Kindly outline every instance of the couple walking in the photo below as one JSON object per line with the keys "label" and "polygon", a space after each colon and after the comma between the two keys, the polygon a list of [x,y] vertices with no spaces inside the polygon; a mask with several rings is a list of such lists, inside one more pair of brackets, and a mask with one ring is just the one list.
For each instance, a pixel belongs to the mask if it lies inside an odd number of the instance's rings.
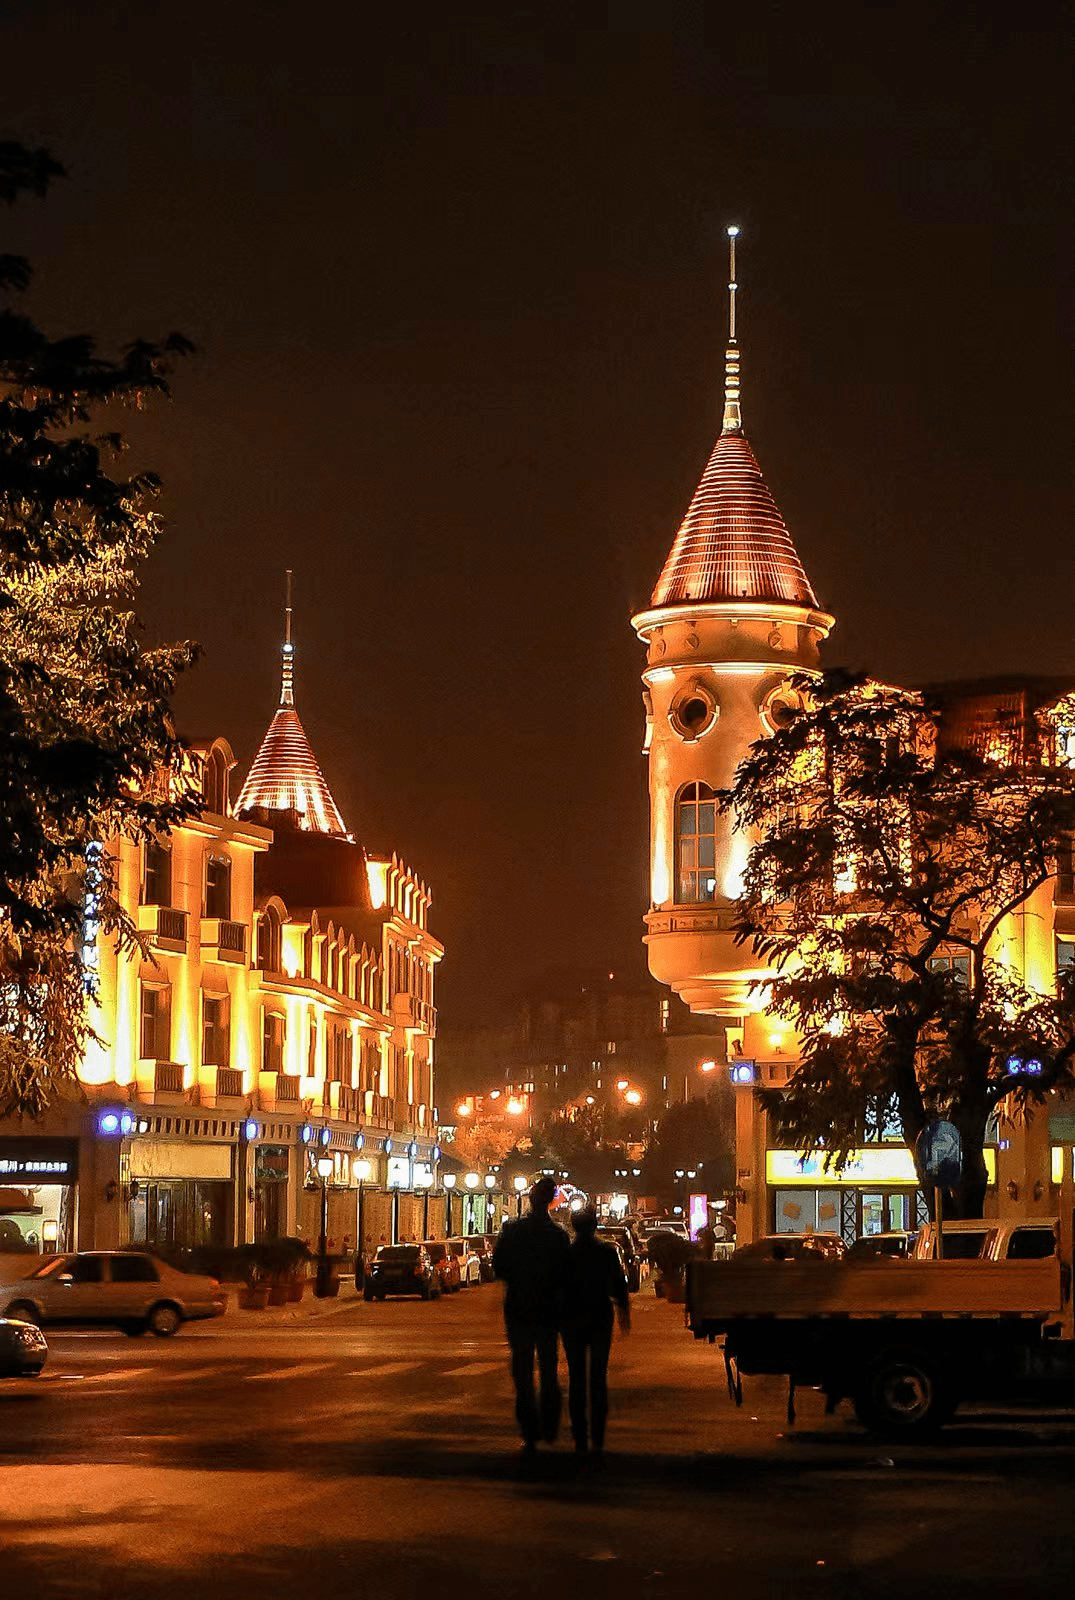
{"label": "couple walking", "polygon": [[[493,1253],[494,1272],[506,1285],[504,1308],[516,1397],[516,1414],[526,1450],[533,1450],[540,1438],[551,1443],[557,1436],[562,1405],[558,1373],[558,1341],[562,1337],[569,1371],[569,1411],[576,1452],[603,1449],[607,1412],[607,1369],[613,1330],[613,1303],[617,1307],[621,1332],[630,1331],[628,1289],[615,1247],[596,1239],[597,1216],[590,1208],[571,1214],[574,1242],[548,1214],[557,1189],[551,1179],[541,1178],[530,1188],[528,1216],[504,1223]],[[535,1356],[539,1374],[539,1396],[535,1396],[534,1377]]]}

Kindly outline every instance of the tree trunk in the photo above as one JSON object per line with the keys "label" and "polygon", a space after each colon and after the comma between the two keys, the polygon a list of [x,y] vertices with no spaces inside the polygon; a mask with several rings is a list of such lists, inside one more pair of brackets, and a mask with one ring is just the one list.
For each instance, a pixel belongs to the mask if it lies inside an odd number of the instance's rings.
{"label": "tree trunk", "polygon": [[962,1145],[962,1177],[959,1186],[949,1192],[945,1202],[952,1206],[951,1215],[960,1218],[982,1218],[988,1183],[988,1177],[984,1156],[984,1143],[989,1111],[985,1099],[976,1099],[953,1108],[949,1116],[959,1131]]}

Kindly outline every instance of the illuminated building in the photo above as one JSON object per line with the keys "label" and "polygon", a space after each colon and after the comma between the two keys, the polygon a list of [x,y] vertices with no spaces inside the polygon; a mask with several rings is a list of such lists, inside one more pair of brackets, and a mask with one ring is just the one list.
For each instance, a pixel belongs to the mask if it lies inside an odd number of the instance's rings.
{"label": "illuminated building", "polygon": [[[363,1228],[369,1245],[435,1228],[444,1206],[428,1204],[438,1157],[433,1068],[433,971],[444,951],[427,929],[430,891],[395,855],[369,855],[349,836],[294,710],[289,604],[281,702],[236,806],[228,795],[234,756],[222,738],[191,747],[190,760],[201,781],[202,811],[149,847],[114,842],[119,896],[148,941],[146,957],[131,959],[98,939],[99,1002],[91,1019],[100,1041],[90,1046],[80,1074],[88,1102],[57,1105],[40,1127],[0,1129],[0,1183],[6,1184],[8,1226],[48,1247],[43,1225],[61,1246],[225,1244],[291,1235],[317,1242],[320,1197],[311,1180],[313,1160],[328,1150],[336,1165],[329,1192],[329,1234],[337,1251],[356,1246],[359,1185],[355,1162],[363,1162]],[[34,1183],[36,1163],[63,1160],[62,1182]]]}
{"label": "illuminated building", "polygon": [[[855,1232],[915,1226],[922,1214],[912,1160],[893,1129],[891,1142],[866,1150],[841,1178],[798,1165],[795,1153],[772,1148],[768,1119],[754,1100],[754,1085],[780,1086],[798,1065],[797,1040],[785,1021],[765,1014],[765,971],[748,945],[734,942],[735,906],[749,844],[714,804],[753,742],[773,732],[791,707],[790,676],[820,669],[819,649],[834,623],[818,601],[743,430],[736,320],[735,233],[731,230],[730,321],[723,428],[646,607],[632,622],[648,653],[643,676],[650,792],[650,908],[645,919],[650,971],[692,1008],[726,1020],[722,1063],[736,1086],[736,1162],[741,1239],[779,1228]],[[1075,762],[1075,707],[1070,683],[1017,680],[1008,684],[950,685],[945,722],[951,736],[976,744],[985,754],[1015,760],[1041,729],[1050,729],[1057,760]],[[1052,991],[1058,966],[1072,963],[1075,947],[1075,903],[1070,870],[1044,888],[998,932],[997,950],[1040,992]],[[1075,1142],[1075,1119],[1058,1111],[1017,1129],[990,1154],[994,1179],[988,1204],[1039,1214],[1057,1210],[1049,1148]],[[1024,746],[1012,747],[1014,726],[1023,730]]]}

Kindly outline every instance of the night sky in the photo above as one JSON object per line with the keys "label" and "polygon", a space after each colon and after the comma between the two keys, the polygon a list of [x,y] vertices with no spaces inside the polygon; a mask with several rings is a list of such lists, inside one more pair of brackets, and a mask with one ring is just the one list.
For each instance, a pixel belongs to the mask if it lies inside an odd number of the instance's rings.
{"label": "night sky", "polygon": [[206,653],[176,702],[184,730],[230,737],[244,773],[277,701],[284,567],[295,567],[298,710],[349,827],[372,848],[396,848],[434,887],[434,929],[448,947],[438,992],[444,1033],[475,1023],[551,965],[640,968],[647,828],[638,646],[628,617],[645,603],[720,426],[726,265],[723,225],[738,221],[745,427],[821,601],[839,620],[826,657],[900,681],[1073,669],[1071,507],[1071,18],[1068,6],[715,4],[304,6],[260,0],[58,4],[5,0],[0,26],[5,82],[2,134],[50,147],[70,171],[44,204],[28,200],[0,221],[37,270],[27,307],[53,332],[94,331],[106,346],[179,328],[200,347],[177,375],[174,403],[132,422],[136,457],[165,476],[169,531],[146,573],[142,607],[152,637],[196,637]]}

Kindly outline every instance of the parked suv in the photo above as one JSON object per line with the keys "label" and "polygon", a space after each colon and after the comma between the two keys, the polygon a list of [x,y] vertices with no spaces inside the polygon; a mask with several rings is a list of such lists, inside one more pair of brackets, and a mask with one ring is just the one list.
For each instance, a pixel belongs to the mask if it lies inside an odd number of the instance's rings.
{"label": "parked suv", "polygon": [[466,1287],[472,1284],[479,1284],[482,1280],[481,1259],[466,1238],[454,1238],[446,1241],[449,1250],[458,1260],[462,1286]]}
{"label": "parked suv", "polygon": [[110,1325],[134,1336],[149,1331],[160,1337],[173,1336],[184,1321],[219,1316],[226,1310],[226,1298],[217,1279],[181,1272],[149,1254],[124,1251],[98,1251],[54,1256],[24,1278],[3,1288],[3,1315],[39,1325]]}

